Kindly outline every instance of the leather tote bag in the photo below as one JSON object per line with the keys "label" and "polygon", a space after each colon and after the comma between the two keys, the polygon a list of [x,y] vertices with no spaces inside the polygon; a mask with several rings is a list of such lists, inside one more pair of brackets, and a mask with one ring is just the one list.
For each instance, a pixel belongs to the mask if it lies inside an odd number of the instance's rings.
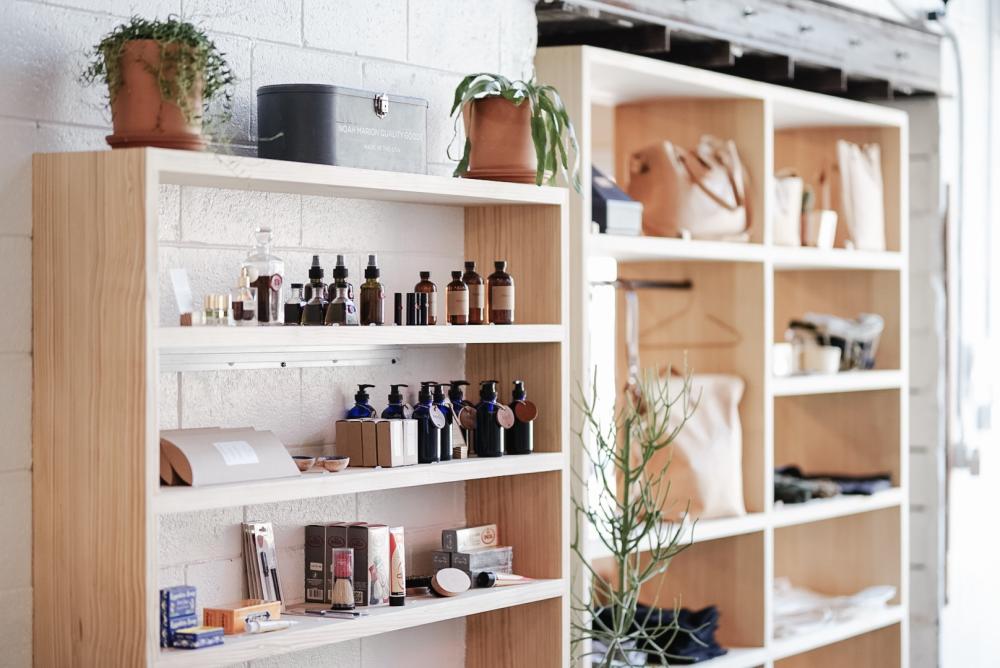
{"label": "leather tote bag", "polygon": [[874,251],[884,251],[886,246],[885,237],[885,222],[880,148],[878,144],[859,145],[839,139],[837,145],[838,166],[841,178],[841,202],[844,221],[849,236],[856,249]]}
{"label": "leather tote bag", "polygon": [[[649,463],[657,473],[669,464],[665,478],[670,484],[669,493],[663,508],[664,519],[680,520],[690,501],[689,518],[693,520],[746,515],[742,479],[742,431],[738,407],[744,391],[744,381],[736,376],[720,374],[694,374],[692,378],[692,397],[698,401],[697,408],[670,445],[659,452]],[[670,428],[675,428],[683,418],[681,410],[671,411],[668,422]]]}
{"label": "leather tote bag", "polygon": [[668,141],[649,146],[633,154],[630,161],[629,195],[643,204],[643,230],[646,235],[721,240],[747,240],[746,232],[750,225],[747,203],[747,174],[733,141],[723,141],[708,135],[702,137],[696,149],[687,150]]}

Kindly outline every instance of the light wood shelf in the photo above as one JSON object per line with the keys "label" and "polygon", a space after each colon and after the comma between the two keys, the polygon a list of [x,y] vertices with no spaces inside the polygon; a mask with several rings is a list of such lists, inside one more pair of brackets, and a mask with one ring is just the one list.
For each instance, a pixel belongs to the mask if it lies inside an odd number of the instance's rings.
{"label": "light wood shelf", "polygon": [[[564,598],[568,590],[567,580],[540,580],[520,586],[486,589],[475,589],[453,598],[408,597],[404,607],[380,607],[370,610],[367,616],[351,619],[326,619],[286,615],[282,618],[297,622],[294,627],[286,631],[255,635],[244,634],[226,637],[223,645],[194,651],[177,649],[160,650],[156,663],[160,666],[175,666],[187,668],[212,667],[257,660],[289,652],[310,649],[348,640],[416,627],[432,623],[551,600]],[[401,647],[401,654],[407,650]]]}
{"label": "light wood shelf", "polygon": [[869,496],[859,495],[848,495],[825,499],[815,499],[801,504],[776,504],[770,524],[777,528],[820,521],[900,506],[905,498],[900,488],[892,488]]}
{"label": "light wood shelf", "polygon": [[[35,660],[38,665],[215,665],[256,659],[468,615],[464,641],[467,665],[487,667],[501,654],[515,664],[567,665],[569,661],[569,331],[568,196],[565,189],[351,169],[163,149],[126,149],[111,151],[35,155],[33,164],[34,232],[33,572],[66,574],[64,578],[36,578],[33,594]],[[462,207],[464,256],[484,266],[502,256],[518,268],[518,286],[545,286],[518,296],[518,326],[331,328],[259,327],[158,327],[158,202],[162,183]],[[404,610],[377,610],[367,617],[345,623],[306,619],[292,631],[228,641],[224,647],[193,652],[162,652],[159,646],[159,518],[170,513],[463,482],[467,524],[496,523],[505,542],[516,549],[518,573],[541,580],[528,586],[473,592],[448,600],[410,601]],[[161,488],[159,482],[159,372],[299,366],[317,361],[373,364],[411,346],[447,346],[471,378],[495,378],[506,388],[515,378],[524,380],[539,410],[533,455],[384,469],[349,469],[341,473],[204,488]],[[73,264],[76,274],[90,277],[90,299],[65,300],[72,287],[58,267]],[[199,604],[223,603],[207,594]]]}
{"label": "light wood shelf", "polygon": [[899,604],[884,608],[860,613],[847,620],[832,623],[820,629],[786,637],[775,640],[769,651],[772,660],[778,660],[803,653],[896,624],[904,623],[906,617],[905,608]]}
{"label": "light wood shelf", "polygon": [[[639,290],[641,366],[687,366],[697,373],[729,373],[742,377],[747,386],[739,408],[743,431],[743,494],[748,516],[697,523],[692,547],[674,559],[662,580],[650,583],[646,602],[666,607],[717,604],[722,614],[718,636],[734,647],[758,647],[746,665],[811,665],[809,651],[839,641],[854,643],[849,651],[871,650],[893,668],[907,666],[908,512],[908,119],[900,110],[804,92],[601,48],[571,46],[540,49],[535,61],[538,77],[560,90],[581,139],[582,195],[571,195],[571,367],[574,381],[589,389],[595,361],[615,368],[598,370],[621,388],[625,381],[623,309],[619,298],[614,334],[592,332],[591,281],[610,277],[692,281],[691,291]],[[750,175],[752,220],[747,243],[603,235],[592,232],[591,165],[624,183],[632,151],[666,139],[690,148],[704,133],[735,140]],[[837,249],[780,247],[773,243],[774,173],[792,166],[810,183],[834,155],[837,138],[881,144],[886,216],[886,252],[848,250],[839,234]],[[851,317],[863,312],[883,315],[885,326],[874,370],[781,378],[771,375],[772,344],[782,340],[788,320],[812,311]],[[850,593],[852,587],[882,582],[899,587],[894,607],[790,639],[774,639],[771,618],[776,564],[804,581],[795,583],[832,593]],[[794,463],[807,472],[890,473],[894,488],[870,497],[844,497],[776,508],[773,502],[773,468]],[[815,566],[794,564],[808,560],[808,542],[837,546]],[[574,593],[584,595],[587,581],[578,567]],[[607,552],[591,542],[592,554],[603,568]],[[582,452],[572,452],[572,467],[582,468]],[[835,563],[852,573],[837,577]],[[824,655],[819,665],[838,665]]]}
{"label": "light wood shelf", "polygon": [[560,452],[537,452],[530,455],[495,458],[477,458],[390,468],[349,468],[339,473],[315,474],[311,473],[296,477],[246,483],[215,485],[200,487],[161,487],[153,497],[157,514],[167,514],[226,507],[276,502],[422,486],[564,470],[567,456]]}
{"label": "light wood shelf", "polygon": [[862,392],[902,388],[905,380],[904,372],[889,370],[872,370],[868,371],[852,371],[833,374],[820,374],[800,375],[771,379],[773,395],[777,397],[854,392]]}

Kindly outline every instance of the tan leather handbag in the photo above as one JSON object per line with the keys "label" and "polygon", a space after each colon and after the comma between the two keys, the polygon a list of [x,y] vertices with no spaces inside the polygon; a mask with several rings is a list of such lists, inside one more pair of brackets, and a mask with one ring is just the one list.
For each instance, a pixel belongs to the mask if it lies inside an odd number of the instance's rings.
{"label": "tan leather handbag", "polygon": [[643,230],[646,235],[672,237],[689,236],[696,239],[746,240],[750,221],[747,203],[748,177],[733,140],[725,141],[707,135],[702,137],[695,151],[687,150],[667,141],[647,147],[633,154],[630,163],[630,176],[627,193],[643,204]]}

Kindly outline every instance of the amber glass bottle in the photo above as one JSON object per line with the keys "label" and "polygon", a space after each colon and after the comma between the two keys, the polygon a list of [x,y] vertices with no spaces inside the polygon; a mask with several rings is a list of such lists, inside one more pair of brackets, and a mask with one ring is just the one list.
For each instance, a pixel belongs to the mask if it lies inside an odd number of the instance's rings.
{"label": "amber glass bottle", "polygon": [[483,279],[476,271],[476,266],[474,261],[466,261],[464,264],[465,268],[465,272],[461,278],[468,288],[468,300],[469,304],[468,313],[468,324],[475,325],[480,325],[486,323],[485,298],[485,287]]}
{"label": "amber glass bottle", "polygon": [[487,283],[487,298],[489,317],[489,322],[496,324],[513,324],[515,320],[514,314],[515,306],[515,290],[513,278],[506,272],[506,260],[499,260],[494,262],[495,272],[489,276]]}
{"label": "amber glass bottle", "polygon": [[447,322],[453,325],[466,325],[468,321],[469,306],[468,289],[462,278],[462,272],[458,271],[452,271],[452,282],[447,285],[446,307],[447,311]]}
{"label": "amber glass bottle", "polygon": [[380,273],[377,263],[377,256],[371,253],[368,257],[368,264],[364,272],[365,280],[360,289],[360,319],[361,325],[384,325],[384,287],[379,281]]}
{"label": "amber glass bottle", "polygon": [[437,325],[437,304],[436,300],[437,294],[437,290],[436,286],[430,279],[430,271],[421,271],[419,275],[421,280],[416,285],[414,289],[415,293],[427,293],[427,315],[425,324],[430,325]]}

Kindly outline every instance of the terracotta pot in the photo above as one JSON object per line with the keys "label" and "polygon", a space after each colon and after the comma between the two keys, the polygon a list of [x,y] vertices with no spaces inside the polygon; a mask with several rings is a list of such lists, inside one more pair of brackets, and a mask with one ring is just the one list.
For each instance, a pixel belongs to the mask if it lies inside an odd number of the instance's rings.
{"label": "terracotta pot", "polygon": [[537,165],[537,158],[531,135],[531,108],[527,100],[517,105],[501,97],[488,97],[474,101],[466,107],[465,123],[467,134],[471,142],[469,166],[466,178],[474,178],[525,183],[534,183]]}
{"label": "terracotta pot", "polygon": [[[114,133],[106,139],[112,147],[154,146],[168,148],[202,149],[206,142],[202,137],[200,117],[189,123],[177,103],[162,98],[155,72],[160,64],[160,45],[154,40],[133,40],[124,45],[120,59],[122,83],[111,105]],[[190,108],[200,113],[202,102],[202,85],[200,80],[195,86],[190,97]],[[168,69],[163,75],[168,79],[174,74]],[[172,44],[168,49],[182,48]]]}

